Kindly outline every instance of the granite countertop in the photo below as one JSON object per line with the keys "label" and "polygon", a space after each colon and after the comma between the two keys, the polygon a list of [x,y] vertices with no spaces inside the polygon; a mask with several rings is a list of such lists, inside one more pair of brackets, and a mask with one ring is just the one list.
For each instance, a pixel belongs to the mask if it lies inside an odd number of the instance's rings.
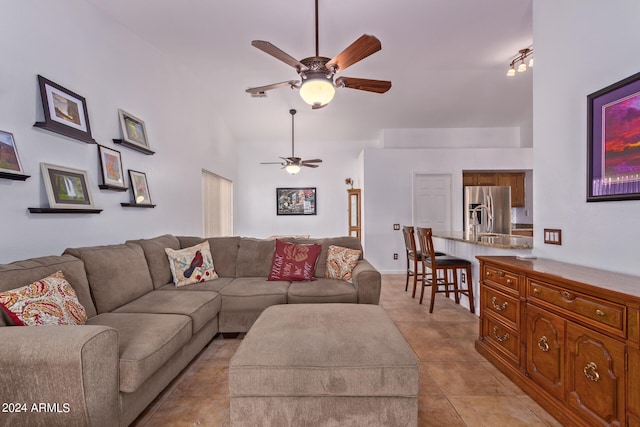
{"label": "granite countertop", "polygon": [[524,236],[489,233],[481,233],[474,239],[470,232],[458,231],[437,231],[433,230],[433,237],[441,238],[451,240],[472,244],[497,248],[508,249],[529,249],[533,248],[533,238]]}

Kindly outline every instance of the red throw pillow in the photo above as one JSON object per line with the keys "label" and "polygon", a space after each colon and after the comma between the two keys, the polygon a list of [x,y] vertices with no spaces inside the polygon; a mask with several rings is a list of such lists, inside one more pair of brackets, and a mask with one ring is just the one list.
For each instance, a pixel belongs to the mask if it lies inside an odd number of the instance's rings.
{"label": "red throw pillow", "polygon": [[271,269],[267,280],[272,281],[282,280],[295,281],[311,281],[315,280],[314,275],[318,258],[323,247],[319,244],[296,244],[284,242],[276,239],[276,247],[274,253]]}

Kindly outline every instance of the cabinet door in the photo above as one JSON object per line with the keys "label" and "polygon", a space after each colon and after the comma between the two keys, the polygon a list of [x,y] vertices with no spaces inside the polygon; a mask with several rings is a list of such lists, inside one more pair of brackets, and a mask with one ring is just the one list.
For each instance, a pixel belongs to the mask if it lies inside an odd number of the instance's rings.
{"label": "cabinet door", "polygon": [[502,173],[498,174],[497,185],[503,186],[507,186],[511,187],[511,207],[525,207],[525,174],[521,172],[517,173]]}
{"label": "cabinet door", "polygon": [[567,347],[568,351],[567,378],[568,405],[583,417],[592,421],[595,425],[610,426],[616,426],[625,425],[625,388],[624,369],[625,347],[623,343],[568,321],[567,328]]}
{"label": "cabinet door", "polygon": [[562,401],[565,397],[564,380],[565,355],[564,348],[565,320],[557,316],[528,304],[526,308],[527,324],[526,349],[527,371],[531,379]]}
{"label": "cabinet door", "polygon": [[493,186],[498,185],[497,174],[498,173],[483,172],[477,174],[477,185],[484,185]]}
{"label": "cabinet door", "polygon": [[464,172],[463,175],[463,186],[473,186],[477,185],[477,173],[468,172]]}

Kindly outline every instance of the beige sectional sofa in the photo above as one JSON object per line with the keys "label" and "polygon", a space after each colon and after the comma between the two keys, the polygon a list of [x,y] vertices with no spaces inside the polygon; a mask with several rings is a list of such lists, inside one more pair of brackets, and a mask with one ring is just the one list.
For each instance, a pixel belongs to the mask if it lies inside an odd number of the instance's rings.
{"label": "beige sectional sofa", "polygon": [[178,288],[174,285],[165,248],[182,249],[203,242],[202,238],[165,235],[150,239],[134,240],[114,245],[66,249],[63,255],[35,258],[0,266],[0,291],[18,288],[61,270],[86,310],[88,319],[84,326],[14,327],[5,313],[0,315],[0,368],[0,426],[109,426],[130,424],[144,409],[211,340],[219,332],[247,332],[264,309],[275,304],[336,302],[378,304],[380,295],[380,275],[370,263],[361,257],[353,271],[353,283],[324,277],[328,246],[333,245],[362,250],[359,240],[349,237],[314,239],[288,239],[295,243],[320,243],[322,247],[313,282],[267,281],[275,246],[274,240],[233,237],[207,238],[219,278]]}

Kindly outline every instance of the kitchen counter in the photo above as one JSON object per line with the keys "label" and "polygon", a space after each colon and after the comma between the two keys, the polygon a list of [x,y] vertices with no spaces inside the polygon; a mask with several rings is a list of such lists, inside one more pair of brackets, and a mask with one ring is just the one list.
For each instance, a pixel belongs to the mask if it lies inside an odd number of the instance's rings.
{"label": "kitchen counter", "polygon": [[489,233],[481,233],[474,238],[469,232],[457,231],[437,231],[433,230],[433,237],[484,246],[503,249],[531,249],[533,246],[533,238],[524,236]]}

